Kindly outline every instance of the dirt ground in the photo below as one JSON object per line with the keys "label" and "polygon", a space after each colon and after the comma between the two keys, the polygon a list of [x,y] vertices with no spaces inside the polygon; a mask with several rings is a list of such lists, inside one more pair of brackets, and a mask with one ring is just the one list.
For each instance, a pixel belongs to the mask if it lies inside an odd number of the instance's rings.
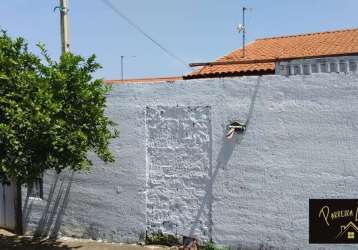
{"label": "dirt ground", "polygon": [[94,241],[86,240],[72,240],[68,239],[64,240],[47,240],[35,239],[31,237],[20,237],[13,234],[5,230],[0,229],[0,249],[3,250],[76,250],[129,250],[169,250],[169,248],[158,246],[143,246],[127,244],[123,244],[103,243]]}

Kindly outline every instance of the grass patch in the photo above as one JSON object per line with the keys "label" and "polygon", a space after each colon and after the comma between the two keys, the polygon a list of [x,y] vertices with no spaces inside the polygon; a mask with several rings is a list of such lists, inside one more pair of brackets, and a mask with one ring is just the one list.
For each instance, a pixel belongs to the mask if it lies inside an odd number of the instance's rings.
{"label": "grass patch", "polygon": [[162,232],[157,232],[159,233],[155,233],[146,236],[145,244],[150,245],[158,245],[173,246],[180,245],[179,240],[176,236],[167,234],[163,234]]}
{"label": "grass patch", "polygon": [[200,246],[200,250],[230,250],[230,247],[226,246],[220,246],[216,245],[211,241],[206,242],[205,244]]}

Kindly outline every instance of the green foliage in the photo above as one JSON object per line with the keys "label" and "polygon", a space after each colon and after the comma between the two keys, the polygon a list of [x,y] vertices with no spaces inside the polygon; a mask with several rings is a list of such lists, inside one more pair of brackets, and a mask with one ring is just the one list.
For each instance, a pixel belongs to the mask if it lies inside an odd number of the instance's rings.
{"label": "green foliage", "polygon": [[159,233],[154,233],[146,237],[145,243],[148,245],[159,245],[172,246],[179,245],[179,241],[178,238],[172,235],[163,234],[162,232],[157,232]]}
{"label": "green foliage", "polygon": [[87,157],[88,151],[93,151],[105,162],[113,162],[114,158],[108,148],[110,140],[118,136],[118,131],[114,128],[114,124],[104,115],[106,97],[109,87],[104,85],[101,80],[93,79],[91,74],[101,67],[95,60],[95,55],[86,59],[66,52],[58,62],[52,60],[47,53],[42,44],[38,45],[43,58],[39,57],[28,51],[27,44],[23,38],[11,39],[3,30],[0,35],[0,175],[5,179],[13,179],[20,183],[31,182],[46,170],[53,169],[60,173],[63,169],[70,169],[75,171],[88,170],[91,163]]}
{"label": "green foliage", "polygon": [[209,241],[204,244],[205,245],[200,246],[200,249],[205,250],[230,250],[230,248],[225,246],[219,246],[215,245],[212,241]]}

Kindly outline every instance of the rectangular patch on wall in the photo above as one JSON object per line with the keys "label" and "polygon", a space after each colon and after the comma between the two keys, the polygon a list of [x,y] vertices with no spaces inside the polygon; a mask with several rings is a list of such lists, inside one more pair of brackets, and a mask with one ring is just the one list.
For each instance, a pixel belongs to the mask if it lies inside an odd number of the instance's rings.
{"label": "rectangular patch on wall", "polygon": [[146,213],[148,234],[159,232],[199,237],[204,239],[209,237],[211,196],[211,130],[210,107],[205,106],[183,107],[154,106],[146,108],[147,187],[147,206]]}
{"label": "rectangular patch on wall", "polygon": [[331,243],[338,244],[336,243],[349,244],[358,243],[358,199],[309,199],[309,243],[319,243],[317,244]]}

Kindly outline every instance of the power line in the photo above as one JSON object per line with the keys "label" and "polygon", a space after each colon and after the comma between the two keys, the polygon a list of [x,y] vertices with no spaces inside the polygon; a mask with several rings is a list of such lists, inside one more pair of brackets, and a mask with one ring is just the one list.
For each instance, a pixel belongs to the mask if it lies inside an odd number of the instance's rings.
{"label": "power line", "polygon": [[148,39],[151,41],[168,55],[177,61],[189,68],[187,63],[184,60],[177,56],[158,42],[147,33],[138,25],[133,21],[116,8],[116,6],[111,3],[110,0],[102,0],[102,1],[105,5],[111,9],[118,15],[122,18],[129,24],[134,28]]}

